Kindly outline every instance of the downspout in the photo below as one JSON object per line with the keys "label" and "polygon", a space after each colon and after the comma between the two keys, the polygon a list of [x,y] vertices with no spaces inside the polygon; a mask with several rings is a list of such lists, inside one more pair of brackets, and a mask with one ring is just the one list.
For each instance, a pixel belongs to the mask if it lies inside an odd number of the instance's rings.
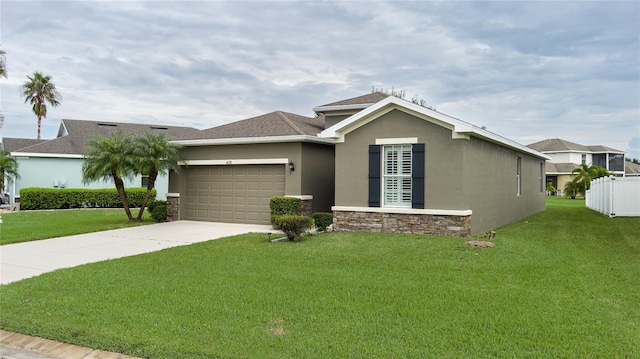
{"label": "downspout", "polygon": [[9,175],[10,178],[11,176],[12,188],[10,199],[10,203],[11,205],[15,204],[16,188],[16,180],[15,176]]}

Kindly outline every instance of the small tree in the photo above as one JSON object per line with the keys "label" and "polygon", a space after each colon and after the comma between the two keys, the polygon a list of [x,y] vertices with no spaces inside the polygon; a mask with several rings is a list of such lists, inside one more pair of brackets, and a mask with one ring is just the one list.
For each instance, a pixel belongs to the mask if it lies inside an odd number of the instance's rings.
{"label": "small tree", "polygon": [[590,182],[594,179],[602,177],[606,177],[612,175],[609,171],[602,167],[597,165],[592,165],[582,164],[571,172],[576,174],[575,180],[576,184],[579,188],[579,192],[585,194],[586,190],[590,190]]}
{"label": "small tree", "polygon": [[29,80],[19,87],[19,90],[25,98],[25,103],[28,102],[32,104],[32,111],[37,117],[37,139],[41,139],[41,119],[47,115],[47,103],[53,107],[57,107],[60,103],[62,98],[55,85],[51,80],[51,76],[46,76],[39,72],[35,72],[32,77],[27,76]]}
{"label": "small tree", "polygon": [[577,194],[579,193],[582,187],[582,185],[578,179],[577,176],[570,181],[566,183],[564,187],[565,197],[567,197],[572,199],[576,199]]}
{"label": "small tree", "polygon": [[5,151],[0,151],[0,189],[5,190],[5,185],[4,181],[6,176],[10,176],[15,178],[19,178],[18,169],[18,165],[14,158],[9,156],[9,152]]}
{"label": "small tree", "polygon": [[[391,90],[386,90],[383,88],[377,88],[373,85],[371,92],[374,93],[379,92],[405,100],[406,98],[406,94],[405,90],[396,90],[394,86],[392,86]],[[416,94],[411,98],[410,102],[415,104],[435,111],[436,109],[435,107],[427,105],[426,101],[420,97]]]}
{"label": "small tree", "polygon": [[113,131],[108,138],[96,136],[87,141],[82,170],[83,181],[86,183],[99,180],[107,180],[112,179],[118,192],[129,221],[134,221],[133,217],[130,210],[123,179],[129,177],[134,173],[132,140],[130,136],[125,136],[121,131]]}
{"label": "small tree", "polygon": [[148,175],[149,177],[147,188],[147,193],[138,213],[137,220],[141,220],[145,208],[149,200],[152,191],[155,187],[155,183],[159,174],[167,174],[171,170],[178,170],[177,162],[183,159],[179,151],[182,146],[169,142],[164,136],[164,134],[157,134],[149,131],[145,136],[138,137],[134,140],[132,154],[133,165],[136,173]]}

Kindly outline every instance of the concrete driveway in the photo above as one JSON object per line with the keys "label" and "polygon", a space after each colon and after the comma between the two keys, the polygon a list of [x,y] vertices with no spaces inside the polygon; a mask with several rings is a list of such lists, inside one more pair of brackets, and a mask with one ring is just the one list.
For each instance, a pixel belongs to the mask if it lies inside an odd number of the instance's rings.
{"label": "concrete driveway", "polygon": [[0,246],[0,284],[6,284],[56,270],[94,262],[157,251],[167,248],[190,244],[235,235],[253,232],[265,233],[275,232],[269,225],[238,224],[189,221],[176,221],[135,227],[113,230]]}

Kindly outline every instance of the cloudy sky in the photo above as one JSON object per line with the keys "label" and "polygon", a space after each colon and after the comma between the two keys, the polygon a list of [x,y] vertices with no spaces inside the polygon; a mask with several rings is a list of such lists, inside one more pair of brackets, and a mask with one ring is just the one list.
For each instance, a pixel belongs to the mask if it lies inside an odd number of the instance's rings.
{"label": "cloudy sky", "polygon": [[17,89],[35,70],[50,75],[63,97],[62,106],[50,110],[43,122],[43,138],[54,138],[62,118],[183,125],[206,128],[278,110],[313,116],[312,107],[371,92],[372,87],[404,90],[409,98],[416,95],[438,110],[525,144],[548,138],[560,138],[586,145],[601,144],[627,151],[627,156],[640,158],[640,2],[527,2],[395,2],[373,1],[327,2],[171,1],[44,2],[0,1],[0,48],[7,52],[9,79],[0,79],[1,113],[6,117],[1,136],[36,138],[36,119]]}

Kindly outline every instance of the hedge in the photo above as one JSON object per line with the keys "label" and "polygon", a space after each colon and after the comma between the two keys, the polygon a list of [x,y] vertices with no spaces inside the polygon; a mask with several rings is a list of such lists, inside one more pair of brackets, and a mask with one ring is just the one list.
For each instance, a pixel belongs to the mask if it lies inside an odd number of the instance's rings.
{"label": "hedge", "polygon": [[148,210],[152,218],[157,222],[165,222],[167,218],[167,202],[160,200],[152,200],[154,201],[149,201]]}
{"label": "hedge", "polygon": [[301,201],[299,198],[291,197],[272,197],[270,200],[271,222],[275,229],[281,229],[278,225],[278,217],[285,215],[294,216],[298,216],[301,214],[300,209]]}
{"label": "hedge", "polygon": [[314,222],[312,218],[308,216],[294,215],[277,215],[273,217],[273,223],[274,227],[279,229],[283,231],[289,240],[295,241],[299,240],[302,235],[308,230],[314,226]]}
{"label": "hedge", "polygon": [[332,224],[333,220],[333,216],[332,213],[318,212],[316,212],[312,214],[312,219],[313,217],[316,227],[321,231],[326,231],[327,227]]}
{"label": "hedge", "polygon": [[[20,204],[21,210],[56,209],[81,208],[122,208],[123,206],[116,188],[96,189],[89,189],[67,188],[60,189],[48,188],[24,188],[20,190]],[[135,208],[140,207],[146,194],[146,188],[130,188],[125,189],[130,208]],[[156,191],[154,188],[151,194],[150,200],[155,199]]]}

